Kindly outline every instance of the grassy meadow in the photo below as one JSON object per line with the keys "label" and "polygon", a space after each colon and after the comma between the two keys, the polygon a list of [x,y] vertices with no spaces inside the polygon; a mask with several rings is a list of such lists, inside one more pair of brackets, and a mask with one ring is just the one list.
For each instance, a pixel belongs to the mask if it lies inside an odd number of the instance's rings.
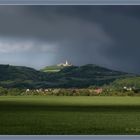
{"label": "grassy meadow", "polygon": [[8,134],[31,135],[33,134],[38,135],[42,134],[57,135],[61,134],[64,135],[75,135],[100,134],[98,135],[107,134],[140,134],[140,97],[92,97],[84,96],[80,97],[76,96],[75,97],[67,96],[0,96],[0,134]]}

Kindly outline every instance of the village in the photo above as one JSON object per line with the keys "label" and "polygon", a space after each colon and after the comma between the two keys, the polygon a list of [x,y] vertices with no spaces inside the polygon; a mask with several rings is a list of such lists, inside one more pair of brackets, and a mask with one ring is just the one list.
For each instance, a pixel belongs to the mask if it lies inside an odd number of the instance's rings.
{"label": "village", "polygon": [[98,95],[99,94],[103,92],[103,89],[102,88],[90,89],[85,89],[71,88],[66,89],[64,88],[49,88],[45,89],[42,88],[38,89],[26,89],[26,93],[35,93],[35,92],[39,94],[44,94],[45,96],[48,92],[48,94],[51,93],[55,95],[60,95],[58,94],[62,95],[64,93],[65,94],[69,93],[69,95],[76,95],[77,92],[77,95],[80,95],[80,93],[84,93],[83,92],[88,95],[88,93],[93,93]]}
{"label": "village", "polygon": [[[38,95],[52,95],[61,96],[65,95],[70,96],[90,96],[107,95],[112,95],[113,92],[114,94],[114,92],[119,95],[124,95],[128,93],[129,93],[130,96],[130,92],[133,96],[134,93],[139,93],[140,91],[140,89],[136,89],[135,87],[127,87],[125,86],[117,90],[112,88],[100,87],[96,87],[92,88],[94,87],[84,88],[66,88],[68,89],[64,88],[48,88],[42,89],[44,88],[34,89],[26,89],[25,93],[27,94],[25,95],[31,95],[29,94]],[[120,93],[122,94],[119,94]]]}

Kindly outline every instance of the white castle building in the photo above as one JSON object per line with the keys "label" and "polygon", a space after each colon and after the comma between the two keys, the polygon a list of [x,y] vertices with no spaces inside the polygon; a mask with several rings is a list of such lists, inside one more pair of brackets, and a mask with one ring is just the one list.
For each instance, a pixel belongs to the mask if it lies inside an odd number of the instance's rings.
{"label": "white castle building", "polygon": [[56,64],[58,65],[56,66],[62,66],[67,67],[68,66],[72,66],[72,64],[68,63],[67,59],[65,63]]}

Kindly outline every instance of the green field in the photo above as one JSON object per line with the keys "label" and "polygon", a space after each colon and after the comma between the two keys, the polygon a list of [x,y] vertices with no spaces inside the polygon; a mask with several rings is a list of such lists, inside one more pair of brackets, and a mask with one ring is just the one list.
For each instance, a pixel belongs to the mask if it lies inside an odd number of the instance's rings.
{"label": "green field", "polygon": [[0,134],[49,134],[55,135],[56,134],[69,134],[67,135],[76,134],[84,134],[82,135],[91,134],[140,134],[140,97],[84,97],[52,96],[0,96]]}

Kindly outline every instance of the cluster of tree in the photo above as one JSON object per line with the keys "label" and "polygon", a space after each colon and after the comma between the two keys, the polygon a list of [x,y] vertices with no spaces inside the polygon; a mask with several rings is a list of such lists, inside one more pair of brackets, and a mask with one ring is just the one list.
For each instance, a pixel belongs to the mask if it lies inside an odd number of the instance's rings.
{"label": "cluster of tree", "polygon": [[16,88],[12,88],[8,89],[6,88],[0,87],[0,96],[9,95],[17,96],[18,95],[23,95],[21,94],[25,92],[25,90]]}
{"label": "cluster of tree", "polygon": [[110,84],[111,85],[117,88],[123,88],[124,86],[129,87],[133,87],[137,89],[140,89],[140,77],[138,77],[134,76],[136,77],[131,77],[120,79],[115,80],[115,81]]}
{"label": "cluster of tree", "polygon": [[[40,88],[21,88],[23,87],[18,88],[0,87],[0,94],[1,96],[6,95],[15,95],[13,96],[22,95],[44,95],[61,96],[139,96],[140,94],[140,77],[130,77],[126,78],[118,79],[113,82],[112,83],[97,87],[97,85],[86,87],[78,88],[71,88],[67,87],[65,88],[60,86],[55,88],[46,88],[48,89]],[[39,86],[41,85],[35,85],[35,87]],[[11,82],[9,81],[5,81],[9,83]],[[24,86],[23,82],[22,85]],[[73,84],[75,83],[73,82],[72,82]],[[28,82],[30,82],[29,80]]]}
{"label": "cluster of tree", "polygon": [[64,88],[45,89],[24,89],[12,88],[8,89],[6,88],[0,87],[0,96],[8,96],[8,95],[12,96],[16,96],[31,95],[35,95],[48,96],[46,95],[53,96],[138,96],[140,95],[140,91],[131,90],[127,90],[123,88],[116,88],[115,86],[109,85],[104,85],[106,86],[98,87],[92,86],[88,88],[77,89],[71,88],[68,89]]}

